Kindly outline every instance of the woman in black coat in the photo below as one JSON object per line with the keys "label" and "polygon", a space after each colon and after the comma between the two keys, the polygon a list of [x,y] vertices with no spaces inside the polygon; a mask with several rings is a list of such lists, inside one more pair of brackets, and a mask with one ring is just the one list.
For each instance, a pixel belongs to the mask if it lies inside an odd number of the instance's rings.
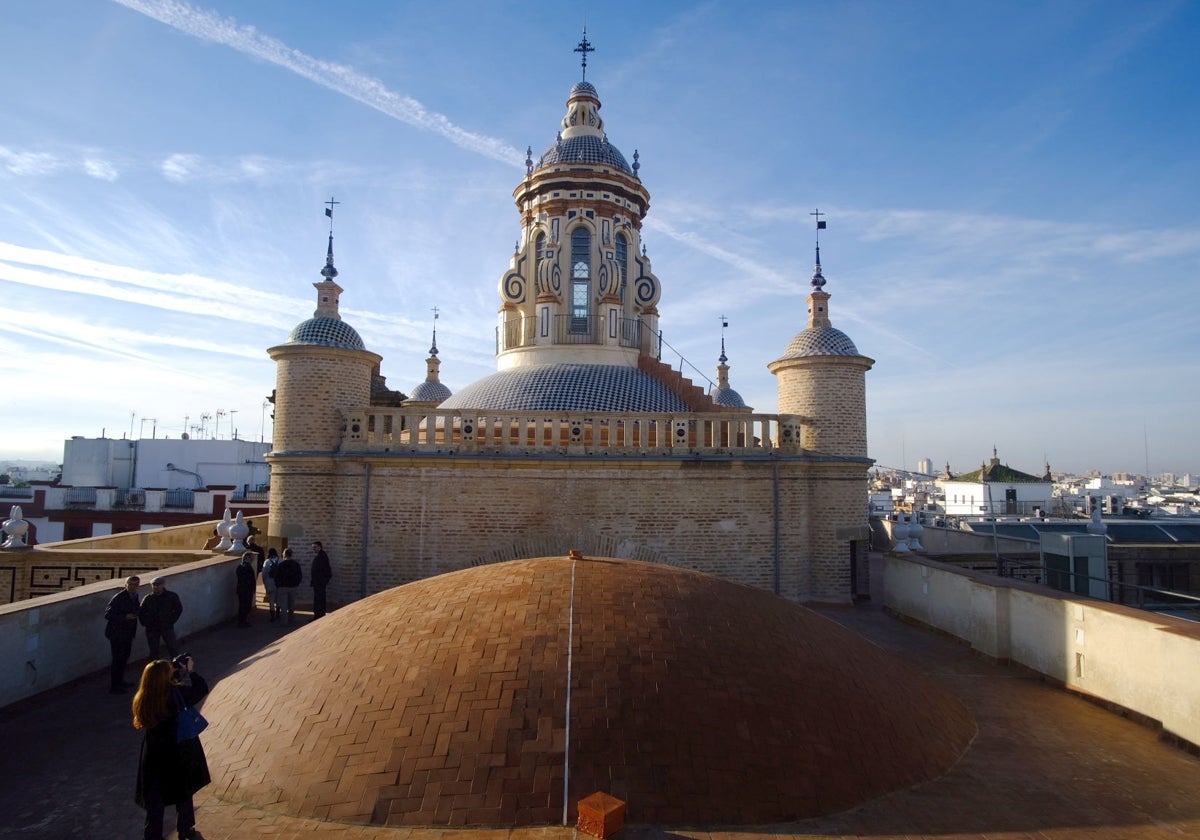
{"label": "woman in black coat", "polygon": [[199,737],[177,742],[178,715],[181,703],[191,706],[209,693],[207,683],[194,669],[194,662],[188,656],[180,667],[167,660],[156,660],[146,665],[132,705],[134,727],[144,731],[138,770],[135,801],[146,810],[144,840],[160,840],[163,836],[163,818],[165,805],[175,805],[177,813],[177,828],[180,839],[201,838],[195,829],[193,794],[211,781],[203,749]]}

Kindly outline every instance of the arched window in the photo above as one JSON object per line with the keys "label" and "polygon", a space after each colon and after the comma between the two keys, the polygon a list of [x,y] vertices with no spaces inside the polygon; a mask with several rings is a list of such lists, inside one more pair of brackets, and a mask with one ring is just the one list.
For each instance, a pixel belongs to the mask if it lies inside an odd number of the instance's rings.
{"label": "arched window", "polygon": [[571,299],[571,332],[587,332],[591,301],[590,279],[591,233],[585,226],[579,226],[572,232],[571,243],[572,286]]}
{"label": "arched window", "polygon": [[546,237],[545,233],[538,233],[535,239],[535,246],[536,264],[540,264],[545,258],[546,244]]}
{"label": "arched window", "polygon": [[620,279],[618,291],[621,300],[624,301],[625,297],[627,270],[628,248],[627,239],[623,233],[618,233],[616,237],[615,246],[615,259],[618,265],[620,273]]}

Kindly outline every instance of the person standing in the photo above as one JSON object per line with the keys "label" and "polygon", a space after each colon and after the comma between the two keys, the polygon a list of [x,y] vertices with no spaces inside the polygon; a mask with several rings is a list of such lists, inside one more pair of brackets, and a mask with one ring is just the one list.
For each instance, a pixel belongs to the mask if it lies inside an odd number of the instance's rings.
{"label": "person standing", "polygon": [[269,622],[276,622],[280,617],[278,584],[275,578],[276,569],[282,561],[275,548],[271,547],[267,551],[267,557],[262,568],[262,578],[269,609]]}
{"label": "person standing", "polygon": [[175,805],[178,836],[183,840],[203,840],[195,828],[194,793],[212,781],[199,737],[177,741],[178,714],[184,705],[191,706],[208,694],[208,684],[195,669],[190,655],[177,664],[166,660],[155,660],[146,665],[132,703],[133,726],[144,732],[139,761],[135,794],[135,801],[146,810],[144,840],[160,840],[163,836],[163,818],[166,805]]}
{"label": "person standing", "polygon": [[292,548],[285,548],[283,552],[283,559],[275,570],[275,580],[278,587],[278,596],[281,613],[286,612],[286,623],[290,625],[294,622],[295,602],[295,590],[302,582],[302,569],[299,563],[294,558]]}
{"label": "person standing", "polygon": [[151,660],[159,658],[160,642],[165,644],[169,655],[173,657],[178,654],[178,643],[175,632],[174,626],[182,614],[182,604],[178,595],[166,588],[166,579],[161,576],[152,579],[152,592],[143,598],[139,611],[139,619],[144,627]]}
{"label": "person standing", "polygon": [[250,627],[249,616],[253,609],[257,575],[255,568],[255,562],[256,554],[252,551],[247,551],[242,556],[241,560],[236,568],[236,592],[238,603],[238,627]]}
{"label": "person standing", "polygon": [[139,597],[137,592],[141,581],[136,575],[126,578],[124,588],[111,598],[103,615],[106,621],[105,636],[109,639],[111,651],[110,684],[110,693],[119,694],[124,693],[129,684],[125,682],[124,673],[131,654],[132,643],[137,631],[139,607]]}
{"label": "person standing", "polygon": [[315,553],[312,563],[311,578],[314,593],[313,604],[314,619],[322,617],[327,613],[326,593],[328,584],[332,577],[332,571],[329,557],[324,550],[321,541],[314,541],[311,546]]}

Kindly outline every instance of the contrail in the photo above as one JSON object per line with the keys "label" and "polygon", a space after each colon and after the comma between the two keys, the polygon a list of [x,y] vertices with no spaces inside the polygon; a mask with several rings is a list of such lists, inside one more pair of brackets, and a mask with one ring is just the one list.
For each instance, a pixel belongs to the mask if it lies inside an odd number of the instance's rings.
{"label": "contrail", "polygon": [[416,100],[390,91],[377,79],[364,75],[345,65],[319,60],[287,46],[278,40],[259,33],[253,26],[240,26],[232,19],[225,19],[177,0],[113,0],[119,4],[202,40],[220,44],[279,66],[331,90],[346,95],[395,119],[421,129],[441,135],[459,147],[514,166],[524,167],[524,153],[498,139],[466,130],[456,125],[443,115],[429,110]]}

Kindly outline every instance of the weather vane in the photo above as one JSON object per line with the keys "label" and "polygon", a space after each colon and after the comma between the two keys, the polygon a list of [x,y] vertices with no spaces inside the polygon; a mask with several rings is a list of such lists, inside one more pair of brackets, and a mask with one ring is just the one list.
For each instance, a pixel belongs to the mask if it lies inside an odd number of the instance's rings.
{"label": "weather vane", "polygon": [[819,248],[819,231],[827,228],[826,222],[819,217],[827,215],[819,211],[819,208],[818,208],[808,215],[816,217],[817,243]]}
{"label": "weather vane", "polygon": [[583,37],[579,44],[573,51],[582,53],[581,65],[582,63],[582,77],[584,82],[586,79],[587,53],[595,51],[586,37],[586,24],[583,30]]}
{"label": "weather vane", "polygon": [[330,232],[332,235],[333,223],[332,221],[333,217],[333,207],[341,203],[334,200],[332,195],[330,201],[324,202],[327,206],[325,210],[325,214],[330,220]]}

